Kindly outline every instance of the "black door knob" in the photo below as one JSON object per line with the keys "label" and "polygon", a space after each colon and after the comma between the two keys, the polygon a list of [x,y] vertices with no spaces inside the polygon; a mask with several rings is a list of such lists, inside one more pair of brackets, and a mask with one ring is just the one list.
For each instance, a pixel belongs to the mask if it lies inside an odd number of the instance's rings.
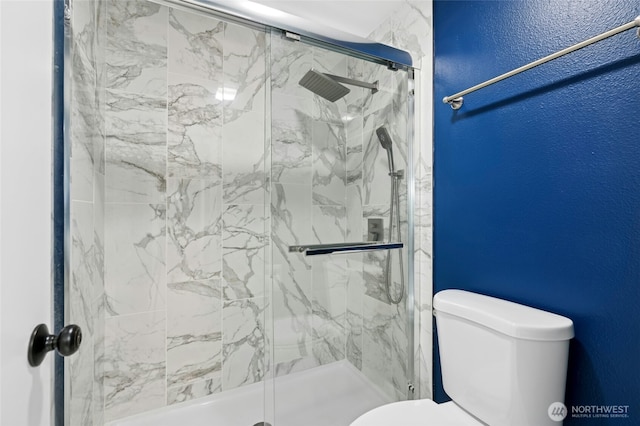
{"label": "black door knob", "polygon": [[57,336],[49,334],[48,327],[44,324],[40,324],[33,330],[29,344],[28,353],[28,360],[30,365],[34,367],[40,365],[43,361],[47,353],[55,349],[61,356],[68,356],[77,352],[82,341],[82,333],[80,327],[76,325],[69,325],[63,328]]}

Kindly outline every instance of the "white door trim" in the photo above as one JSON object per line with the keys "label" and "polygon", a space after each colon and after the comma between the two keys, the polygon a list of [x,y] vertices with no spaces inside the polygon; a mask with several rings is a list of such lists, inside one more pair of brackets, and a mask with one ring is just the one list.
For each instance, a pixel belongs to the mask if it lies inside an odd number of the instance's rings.
{"label": "white door trim", "polygon": [[45,323],[52,327],[51,241],[52,229],[51,209],[52,119],[53,2],[41,0],[18,1],[0,0],[0,93],[0,350],[0,424],[9,426],[36,425],[51,425],[52,416],[52,388],[53,356],[49,355],[41,367],[33,368],[28,365],[26,355],[29,337],[36,324]]}

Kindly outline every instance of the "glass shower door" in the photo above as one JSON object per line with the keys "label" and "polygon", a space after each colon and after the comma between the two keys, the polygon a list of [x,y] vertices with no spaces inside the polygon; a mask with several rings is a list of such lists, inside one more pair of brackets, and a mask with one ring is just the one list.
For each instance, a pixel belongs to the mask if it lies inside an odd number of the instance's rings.
{"label": "glass shower door", "polygon": [[266,373],[264,313],[268,305],[265,273],[269,223],[265,168],[265,116],[267,112],[267,33],[263,27],[235,22],[221,15],[145,0],[68,1],[67,57],[67,131],[71,180],[67,214],[70,222],[68,254],[70,274],[65,291],[65,317],[83,327],[84,341],[78,353],[65,361],[65,425],[101,425],[157,410],[179,408],[182,402],[236,393],[235,404],[252,408],[237,411],[231,403],[218,403],[206,419],[221,424],[231,417],[243,426],[263,420],[263,382]]}
{"label": "glass shower door", "polygon": [[[407,384],[412,381],[412,284],[407,189],[411,184],[408,73],[284,36],[283,32],[152,1],[70,1],[69,127],[71,186],[69,190],[69,281],[65,292],[67,321],[78,323],[87,333],[79,355],[66,361],[66,424],[102,424],[195,399],[258,389],[258,398],[242,403],[274,426],[345,426],[367,409],[407,397]],[[370,84],[378,82],[379,91],[347,83],[350,92],[333,103],[315,94],[298,83],[311,70]],[[403,249],[314,256],[288,250],[290,246],[355,243],[395,239],[405,243]],[[392,181],[389,152],[376,133],[381,126],[387,130],[393,154],[398,198],[393,210],[400,223],[401,237],[390,237]],[[250,409],[233,412],[233,420],[243,419]]]}
{"label": "glass shower door", "polygon": [[[347,425],[366,411],[388,402],[406,399],[412,374],[412,354],[413,324],[409,319],[412,302],[407,302],[412,287],[407,274],[412,257],[407,254],[408,228],[407,188],[409,184],[408,74],[404,71],[393,71],[382,65],[300,41],[295,41],[274,30],[271,34],[271,165],[270,176],[272,267],[271,305],[268,320],[271,343],[272,386],[267,387],[267,409],[271,403],[273,426],[306,425],[329,426]],[[381,143],[375,131],[384,126],[391,141],[398,182],[397,201],[393,214],[399,217],[401,232],[402,249],[311,256],[298,246],[389,241],[392,179],[388,152]],[[334,101],[329,101],[298,83],[311,69],[332,79],[347,78],[349,93]],[[358,86],[378,82],[378,91]],[[387,256],[391,273],[387,280]]]}

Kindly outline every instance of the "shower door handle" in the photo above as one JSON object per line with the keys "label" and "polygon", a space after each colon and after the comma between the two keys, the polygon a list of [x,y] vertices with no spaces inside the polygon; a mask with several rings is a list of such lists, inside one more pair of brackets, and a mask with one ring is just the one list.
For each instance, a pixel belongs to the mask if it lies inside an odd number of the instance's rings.
{"label": "shower door handle", "polygon": [[74,354],[79,348],[82,341],[82,332],[80,327],[74,324],[64,327],[57,336],[49,333],[48,327],[44,324],[39,324],[33,331],[29,342],[28,355],[29,364],[33,367],[39,366],[43,361],[47,353],[55,349],[61,356],[68,356]]}
{"label": "shower door handle", "polygon": [[401,249],[404,247],[404,243],[400,242],[353,242],[349,243],[320,244],[304,245],[299,245],[289,246],[289,253],[302,253],[307,256],[320,255],[374,251]]}

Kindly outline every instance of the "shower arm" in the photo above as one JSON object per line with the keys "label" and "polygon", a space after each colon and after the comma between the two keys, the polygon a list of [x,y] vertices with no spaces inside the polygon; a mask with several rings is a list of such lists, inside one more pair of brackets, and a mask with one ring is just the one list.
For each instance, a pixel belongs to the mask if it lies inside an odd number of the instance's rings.
{"label": "shower arm", "polygon": [[370,89],[372,94],[378,92],[379,88],[379,82],[377,81],[370,83],[364,82],[357,80],[340,76],[335,75],[326,73],[322,73],[326,76],[338,82],[354,86]]}

